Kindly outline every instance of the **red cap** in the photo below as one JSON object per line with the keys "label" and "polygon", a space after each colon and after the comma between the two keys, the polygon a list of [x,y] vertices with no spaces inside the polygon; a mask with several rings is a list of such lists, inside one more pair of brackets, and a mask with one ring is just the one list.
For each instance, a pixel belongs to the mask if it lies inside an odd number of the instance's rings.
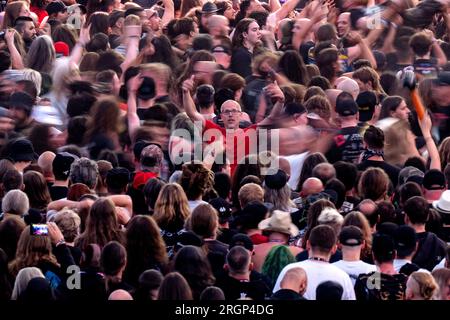
{"label": "red cap", "polygon": [[57,55],[60,54],[63,56],[69,56],[69,47],[66,43],[59,41],[54,43],[54,47]]}

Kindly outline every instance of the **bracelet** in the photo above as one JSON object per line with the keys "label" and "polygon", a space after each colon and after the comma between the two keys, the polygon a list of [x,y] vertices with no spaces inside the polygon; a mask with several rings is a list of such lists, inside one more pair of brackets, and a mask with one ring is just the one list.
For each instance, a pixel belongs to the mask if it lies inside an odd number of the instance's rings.
{"label": "bracelet", "polygon": [[62,239],[58,241],[55,246],[57,247],[62,244],[65,244],[66,243],[64,239]]}

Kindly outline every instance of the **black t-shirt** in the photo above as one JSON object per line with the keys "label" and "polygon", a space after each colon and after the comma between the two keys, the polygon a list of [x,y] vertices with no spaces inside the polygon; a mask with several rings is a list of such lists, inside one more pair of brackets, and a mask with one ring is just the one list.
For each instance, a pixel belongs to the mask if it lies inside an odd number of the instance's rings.
{"label": "black t-shirt", "polygon": [[398,178],[400,170],[398,167],[389,164],[383,161],[379,161],[367,160],[363,162],[362,162],[357,166],[359,171],[363,171],[370,167],[374,167],[383,169],[389,177],[394,187],[396,186],[398,182]]}
{"label": "black t-shirt", "polygon": [[222,289],[225,295],[226,300],[236,300],[244,297],[248,297],[254,300],[263,300],[271,294],[271,290],[262,279],[250,279],[250,281],[244,281],[238,280],[229,276],[230,275],[226,275],[217,279],[216,285]]}
{"label": "black t-shirt", "polygon": [[242,47],[235,49],[232,54],[231,62],[230,67],[231,72],[237,73],[238,74],[245,78],[251,75],[252,71],[251,70],[252,59],[252,55],[250,51],[243,47]]}
{"label": "black t-shirt", "polygon": [[438,74],[439,69],[437,65],[437,61],[434,57],[430,59],[416,59],[413,64],[414,70],[416,73],[420,74],[425,77],[429,78],[430,77],[434,77]]}
{"label": "black t-shirt", "polygon": [[[259,105],[260,98],[264,97],[262,94],[264,87],[268,84],[266,80],[262,78],[258,77],[251,77],[252,79],[246,83],[248,84],[244,88],[241,101],[242,100],[244,111],[248,113],[252,121],[255,122],[255,118]],[[269,105],[266,111],[266,116],[270,110]],[[249,79],[250,77],[246,78]]]}
{"label": "black t-shirt", "polygon": [[68,187],[62,186],[50,186],[49,189],[50,194],[52,201],[54,201],[65,198],[67,197],[68,189]]}
{"label": "black t-shirt", "polygon": [[428,232],[424,232],[420,233],[417,233],[418,248],[412,260],[412,262],[416,264],[420,267],[432,271],[435,266],[446,256],[446,250],[447,246],[445,242],[438,238],[434,233]]}
{"label": "black t-shirt", "polygon": [[276,292],[269,298],[272,300],[289,300],[287,301],[294,300],[308,300],[306,299],[298,293],[292,290],[288,289],[281,289]]}
{"label": "black t-shirt", "polygon": [[377,272],[371,272],[373,273],[359,275],[359,276],[355,283],[355,291],[356,299],[362,301],[398,300],[404,300],[406,286],[407,276],[403,274],[390,275]]}
{"label": "black t-shirt", "polygon": [[338,161],[343,161],[350,162],[356,164],[358,162],[360,155],[364,150],[363,142],[363,138],[360,132],[361,128],[359,126],[343,128],[337,133],[333,139],[332,145],[326,155],[326,157],[330,163],[334,163]]}

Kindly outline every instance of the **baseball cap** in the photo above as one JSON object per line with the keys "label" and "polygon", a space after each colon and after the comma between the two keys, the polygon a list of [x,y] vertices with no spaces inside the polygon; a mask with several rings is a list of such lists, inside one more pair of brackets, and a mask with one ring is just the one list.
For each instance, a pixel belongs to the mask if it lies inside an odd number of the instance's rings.
{"label": "baseball cap", "polygon": [[213,46],[211,50],[212,53],[225,53],[229,55],[231,55],[231,48],[229,46],[222,44],[218,44],[220,45]]}
{"label": "baseball cap", "polygon": [[362,121],[367,121],[371,119],[378,101],[376,94],[372,91],[364,91],[359,94],[356,99],[356,102],[358,106],[359,114],[359,120]]}
{"label": "baseball cap", "polygon": [[394,258],[395,248],[394,240],[392,236],[385,234],[380,233],[376,233],[373,237],[372,244],[372,250],[375,258],[379,261],[388,261]]}
{"label": "baseball cap", "polygon": [[339,240],[342,245],[347,246],[357,246],[362,244],[364,239],[363,238],[363,234],[360,228],[359,228],[355,226],[347,226],[343,228],[342,229],[339,236]]}
{"label": "baseball cap", "polygon": [[78,159],[78,157],[67,152],[62,152],[57,154],[53,160],[52,165],[53,173],[57,176],[63,176],[67,179],[69,175],[71,166],[74,161]]}
{"label": "baseball cap", "polygon": [[48,4],[45,9],[47,12],[49,16],[53,14],[61,12],[65,12],[67,9],[66,5],[61,1],[55,1]]}
{"label": "baseball cap", "polygon": [[417,239],[415,230],[411,227],[407,225],[402,225],[397,228],[394,234],[395,246],[399,257],[405,257],[411,255],[414,251],[416,247],[416,243]]}
{"label": "baseball cap", "polygon": [[203,6],[201,12],[203,14],[214,13],[218,11],[217,5],[212,2],[206,2]]}
{"label": "baseball cap", "polygon": [[229,245],[229,249],[230,249],[235,246],[242,246],[248,250],[251,251],[253,251],[254,247],[254,245],[252,241],[248,235],[240,233],[236,234],[232,237]]}
{"label": "baseball cap", "polygon": [[336,112],[341,116],[349,116],[354,115],[358,113],[358,106],[354,100],[352,99],[337,99],[336,104]]}
{"label": "baseball cap", "polygon": [[398,184],[401,185],[402,185],[407,182],[409,178],[414,176],[418,176],[422,178],[424,177],[424,173],[420,170],[415,167],[411,166],[407,166],[400,171],[398,179]]}
{"label": "baseball cap", "polygon": [[423,181],[423,187],[428,190],[439,190],[444,189],[446,188],[445,175],[440,171],[436,169],[432,169],[428,171],[424,174]]}
{"label": "baseball cap", "polygon": [[54,46],[56,54],[56,58],[65,57],[69,56],[69,47],[65,42],[59,41],[54,43]]}
{"label": "baseball cap", "polygon": [[334,281],[326,281],[319,284],[316,289],[316,300],[321,301],[338,301],[342,300],[343,290],[343,286],[338,283]]}
{"label": "baseball cap", "polygon": [[231,220],[232,216],[231,215],[231,206],[227,201],[222,198],[218,197],[209,201],[209,204],[215,208],[217,210],[219,218],[219,223],[225,223]]}
{"label": "baseball cap", "polygon": [[31,111],[32,108],[34,103],[33,98],[28,94],[24,92],[15,92],[10,96],[9,103],[10,108],[12,107],[21,108],[27,111]]}
{"label": "baseball cap", "polygon": [[157,167],[161,166],[164,156],[162,149],[157,145],[153,143],[148,145],[142,150],[140,159],[141,163],[141,165],[149,167]]}

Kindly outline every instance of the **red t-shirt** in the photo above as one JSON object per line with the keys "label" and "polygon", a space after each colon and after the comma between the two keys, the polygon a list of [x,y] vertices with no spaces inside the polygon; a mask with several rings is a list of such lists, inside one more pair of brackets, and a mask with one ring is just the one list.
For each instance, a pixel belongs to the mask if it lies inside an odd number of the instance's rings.
{"label": "red t-shirt", "polygon": [[44,9],[39,8],[34,6],[30,6],[30,11],[36,14],[38,18],[38,26],[40,25],[42,21],[48,14],[46,10]]}
{"label": "red t-shirt", "polygon": [[227,157],[230,162],[231,176],[233,175],[237,165],[242,158],[251,153],[250,151],[254,151],[256,152],[258,144],[256,132],[257,125],[255,124],[244,129],[228,130],[228,135],[226,129],[209,120],[206,120],[203,130],[203,138],[208,144],[213,142],[221,137],[223,137]]}

